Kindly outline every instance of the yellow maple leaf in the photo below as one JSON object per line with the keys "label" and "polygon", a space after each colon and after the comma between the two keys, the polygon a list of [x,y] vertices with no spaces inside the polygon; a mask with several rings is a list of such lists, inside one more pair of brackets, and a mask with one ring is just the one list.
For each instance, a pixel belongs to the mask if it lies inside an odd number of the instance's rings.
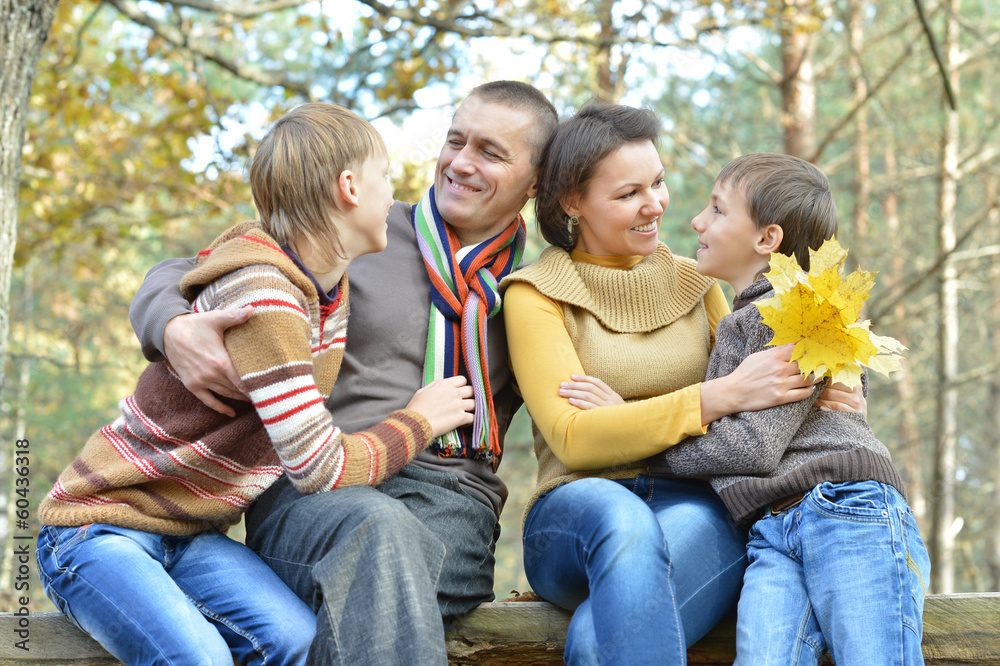
{"label": "yellow maple leaf", "polygon": [[842,309],[842,317],[845,322],[856,322],[860,316],[860,312],[863,304],[870,296],[870,291],[875,283],[875,272],[855,270],[837,285],[837,290],[828,297],[831,302]]}
{"label": "yellow maple leaf", "polygon": [[777,294],[782,294],[789,290],[799,283],[808,283],[808,276],[801,269],[793,256],[788,256],[775,253],[771,256],[770,265],[771,271],[766,275]]}
{"label": "yellow maple leaf", "polygon": [[768,345],[795,344],[792,356],[802,373],[825,377],[852,387],[860,383],[864,366],[885,374],[901,369],[900,360],[905,347],[893,338],[872,334],[869,321],[860,321],[860,312],[875,282],[875,272],[854,271],[845,278],[843,274],[847,251],[832,237],[817,250],[810,250],[810,270],[806,274],[793,257],[774,253],[771,258],[769,272],[765,274],[775,290],[775,296],[755,302],[765,324],[775,333]]}

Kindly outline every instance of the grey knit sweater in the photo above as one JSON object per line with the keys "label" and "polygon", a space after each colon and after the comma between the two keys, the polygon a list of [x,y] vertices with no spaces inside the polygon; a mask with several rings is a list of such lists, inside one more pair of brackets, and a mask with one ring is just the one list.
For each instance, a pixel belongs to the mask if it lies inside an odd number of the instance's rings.
{"label": "grey knit sweater", "polygon": [[[706,476],[737,522],[744,526],[760,517],[764,508],[773,501],[798,492],[807,491],[821,483],[874,480],[890,485],[904,493],[904,487],[887,449],[874,435],[862,413],[820,410],[813,404],[825,386],[825,381],[816,387],[811,397],[801,401],[764,410],[737,413],[715,421],[704,435],[687,439],[648,460],[649,474],[655,476]],[[706,373],[706,380],[728,375],[750,354],[765,349],[774,332],[762,323],[758,308],[749,306],[755,301],[774,294],[767,279],[761,279],[750,286],[736,300],[733,313],[722,319],[717,328],[716,339]]]}

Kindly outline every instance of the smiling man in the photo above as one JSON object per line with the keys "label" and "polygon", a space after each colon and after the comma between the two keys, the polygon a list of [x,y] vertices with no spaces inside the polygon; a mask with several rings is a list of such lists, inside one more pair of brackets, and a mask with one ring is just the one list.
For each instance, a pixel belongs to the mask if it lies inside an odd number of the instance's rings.
{"label": "smiling man", "polygon": [[[343,366],[326,408],[346,432],[360,431],[405,405],[420,386],[440,376],[466,374],[477,392],[475,426],[443,436],[407,465],[402,453],[389,451],[383,463],[396,473],[377,487],[357,486],[303,497],[284,478],[275,483],[247,514],[247,542],[319,616],[309,661],[320,664],[447,664],[444,636],[446,622],[492,598],[494,540],[507,490],[495,472],[508,423],[519,403],[511,387],[504,326],[494,285],[518,263],[525,235],[520,210],[535,193],[538,164],[558,121],[556,111],[538,90],[527,84],[500,80],[477,87],[457,110],[437,163],[434,187],[415,205],[396,201],[388,215],[388,249],[352,262],[349,272],[351,308]],[[162,263],[151,271],[132,304],[131,318],[148,359],[166,358],[190,390],[219,411],[229,413],[229,401],[240,398],[236,377],[222,343],[225,328],[243,322],[250,312],[193,314],[177,287],[191,260],[177,259]],[[462,344],[461,324],[476,334]]]}
{"label": "smiling man", "polygon": [[539,128],[537,116],[531,109],[507,106],[481,93],[474,92],[455,112],[437,163],[435,178],[435,200],[441,216],[446,220],[464,245],[476,243],[499,233],[509,222],[509,210],[519,210],[534,195],[537,171],[523,169],[524,163],[534,163],[533,153],[545,132],[544,126]]}

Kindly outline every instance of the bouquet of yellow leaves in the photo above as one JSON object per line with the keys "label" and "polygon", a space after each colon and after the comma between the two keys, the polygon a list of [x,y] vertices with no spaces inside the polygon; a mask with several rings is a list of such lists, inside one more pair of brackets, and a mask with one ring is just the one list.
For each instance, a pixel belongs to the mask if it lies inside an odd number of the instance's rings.
{"label": "bouquet of yellow leaves", "polygon": [[776,253],[772,254],[769,272],[765,274],[775,290],[775,296],[756,302],[764,323],[775,332],[769,346],[795,343],[792,358],[804,375],[813,374],[853,387],[861,383],[862,365],[885,375],[901,369],[900,362],[905,347],[894,338],[876,335],[870,331],[870,320],[860,321],[861,308],[874,284],[875,272],[856,270],[845,278],[843,274],[847,253],[834,238],[830,238],[818,251],[810,250],[810,269],[807,275],[794,258]]}

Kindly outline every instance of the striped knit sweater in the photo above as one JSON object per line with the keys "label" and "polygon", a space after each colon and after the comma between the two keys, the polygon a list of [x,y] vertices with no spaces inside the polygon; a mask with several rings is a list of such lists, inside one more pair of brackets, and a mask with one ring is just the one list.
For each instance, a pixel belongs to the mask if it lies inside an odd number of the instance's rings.
{"label": "striped knit sweater", "polygon": [[[843,411],[825,411],[813,404],[826,385],[824,381],[804,400],[763,410],[737,413],[713,422],[705,435],[689,438],[648,460],[648,471],[653,475],[707,476],[738,524],[746,525],[760,517],[762,510],[775,500],[800,492],[807,491],[824,482],[834,483],[873,480],[890,485],[904,494],[904,486],[885,445],[876,438],[863,414]],[[751,302],[774,294],[770,284],[765,277],[748,287],[734,303],[734,312],[720,320],[706,375],[707,380],[728,375],[750,354],[765,349],[774,332],[762,323],[759,311]]]}
{"label": "striped knit sweater", "polygon": [[345,275],[332,302],[286,253],[252,221],[231,228],[199,255],[196,267],[186,275],[181,286],[196,312],[254,305],[254,314],[245,324],[226,330],[225,343],[252,402],[227,401],[238,413],[233,419],[209,409],[184,387],[165,361],[152,364],[141,374],[134,395],[120,401],[120,417],[93,435],[77,458],[62,473],[38,510],[42,524],[68,526],[99,522],[163,534],[193,534],[208,529],[224,529],[237,522],[248,506],[284,472],[300,492],[313,493],[349,485],[374,485],[400,469],[428,444],[432,433],[426,418],[410,410],[395,411],[379,425],[351,435],[340,432],[324,405],[339,372],[346,337],[349,289]]}

